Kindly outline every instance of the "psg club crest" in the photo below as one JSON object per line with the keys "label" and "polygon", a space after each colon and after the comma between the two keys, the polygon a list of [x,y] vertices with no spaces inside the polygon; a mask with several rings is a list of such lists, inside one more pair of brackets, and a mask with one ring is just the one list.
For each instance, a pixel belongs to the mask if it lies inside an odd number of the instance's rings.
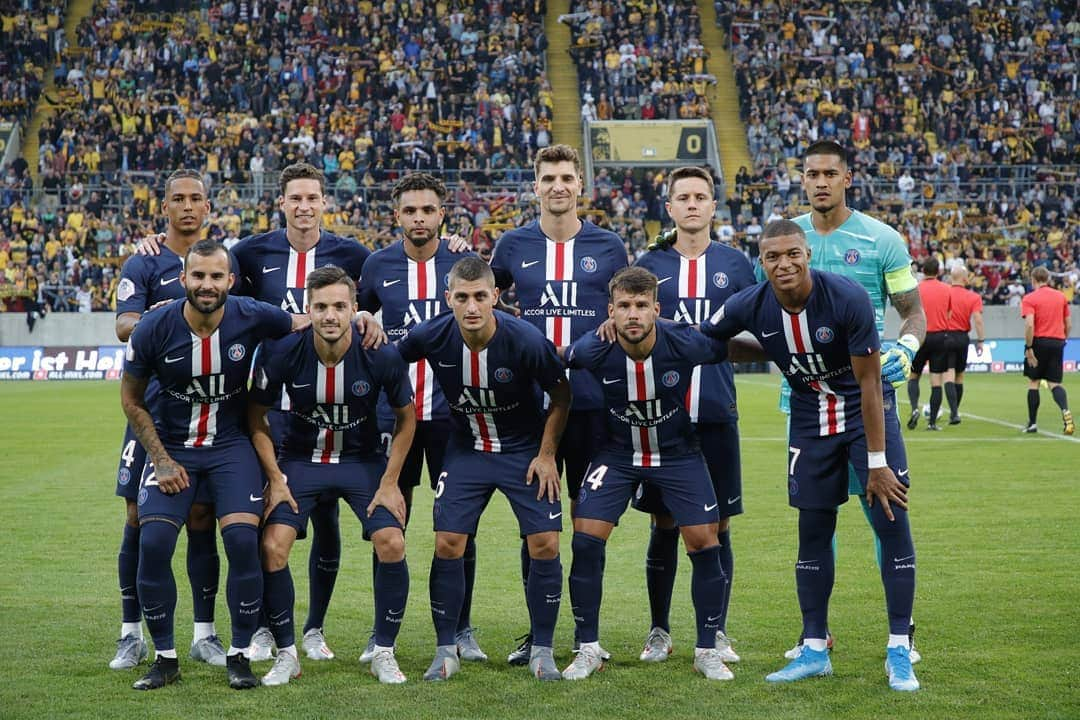
{"label": "psg club crest", "polygon": [[366,381],[358,380],[352,384],[352,391],[354,395],[361,397],[367,394],[370,390],[370,385]]}
{"label": "psg club crest", "polygon": [[724,288],[728,286],[729,280],[728,276],[723,272],[718,272],[714,274],[713,279],[714,285],[719,288]]}
{"label": "psg club crest", "polygon": [[826,344],[832,341],[834,337],[834,332],[828,327],[823,326],[818,328],[815,333],[815,337],[820,343]]}
{"label": "psg club crest", "polygon": [[844,258],[844,262],[849,265],[855,265],[859,263],[861,257],[859,251],[856,249],[848,249],[845,253]]}
{"label": "psg club crest", "polygon": [[661,379],[663,384],[667,387],[674,387],[679,382],[680,376],[677,371],[672,370],[665,373]]}
{"label": "psg club crest", "polygon": [[244,358],[246,353],[246,349],[244,345],[240,343],[236,343],[229,347],[228,352],[229,358],[235,362],[238,362]]}
{"label": "psg club crest", "polygon": [[144,504],[148,497],[148,492],[146,488],[141,488],[138,494],[138,498],[137,502],[140,506]]}
{"label": "psg club crest", "polygon": [[513,378],[513,372],[508,368],[504,367],[500,367],[495,370],[494,377],[499,382],[505,383],[510,382]]}
{"label": "psg club crest", "polygon": [[796,480],[792,479],[789,479],[788,487],[790,496],[798,495],[799,491],[799,486]]}
{"label": "psg club crest", "polygon": [[120,485],[125,486],[130,482],[130,471],[126,468],[120,468],[119,474],[118,481]]}
{"label": "psg club crest", "polygon": [[594,273],[597,269],[597,261],[591,256],[586,256],[581,259],[580,264],[583,271],[590,273]]}

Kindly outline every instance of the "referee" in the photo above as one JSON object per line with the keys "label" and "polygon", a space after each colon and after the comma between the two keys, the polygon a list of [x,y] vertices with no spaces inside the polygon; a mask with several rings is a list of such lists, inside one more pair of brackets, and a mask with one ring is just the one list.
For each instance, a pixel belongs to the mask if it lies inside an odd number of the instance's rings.
{"label": "referee", "polygon": [[1021,314],[1025,322],[1025,363],[1024,374],[1029,380],[1027,398],[1029,421],[1023,433],[1037,433],[1036,421],[1040,400],[1040,381],[1045,380],[1049,386],[1054,400],[1061,410],[1065,435],[1074,434],[1074,421],[1068,406],[1066,390],[1061,384],[1063,352],[1066,340],[1071,328],[1070,308],[1064,294],[1048,286],[1050,276],[1049,271],[1044,267],[1037,267],[1031,272],[1033,291],[1023,296],[1021,307]]}

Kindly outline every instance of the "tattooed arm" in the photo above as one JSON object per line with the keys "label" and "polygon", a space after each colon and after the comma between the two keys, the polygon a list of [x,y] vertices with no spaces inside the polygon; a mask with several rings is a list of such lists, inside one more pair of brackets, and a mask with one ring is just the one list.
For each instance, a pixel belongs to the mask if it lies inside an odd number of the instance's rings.
{"label": "tattooed arm", "polygon": [[149,379],[136,377],[130,373],[124,373],[121,386],[121,403],[129,424],[153,464],[157,483],[163,492],[171,494],[181,491],[189,486],[189,480],[185,469],[171,458],[164,448],[145,403],[145,393]]}
{"label": "tattooed arm", "polygon": [[899,338],[909,334],[917,339],[920,345],[924,342],[926,333],[927,321],[921,302],[920,296],[917,287],[898,293],[889,295],[890,301],[899,314],[902,322],[898,334]]}

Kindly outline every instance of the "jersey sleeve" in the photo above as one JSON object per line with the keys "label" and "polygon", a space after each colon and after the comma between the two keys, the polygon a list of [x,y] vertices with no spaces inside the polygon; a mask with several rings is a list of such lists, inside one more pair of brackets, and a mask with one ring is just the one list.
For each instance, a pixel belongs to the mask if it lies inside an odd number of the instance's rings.
{"label": "jersey sleeve", "polygon": [[121,277],[117,286],[116,297],[116,312],[117,316],[127,313],[142,313],[148,308],[149,288],[149,268],[144,257],[139,255],[133,255],[124,264],[121,270]]}
{"label": "jersey sleeve", "polygon": [[544,390],[548,390],[566,379],[565,366],[560,359],[554,346],[537,330],[533,326],[525,324],[525,328],[526,350],[523,354],[523,363]]}
{"label": "jersey sleeve", "polygon": [[424,358],[426,354],[426,341],[428,329],[428,322],[422,322],[394,344],[397,351],[405,363],[411,363],[416,362]]}
{"label": "jersey sleeve", "polygon": [[610,344],[606,341],[596,336],[594,332],[588,332],[572,343],[565,352],[566,364],[569,368],[592,370],[597,369],[601,364]]}
{"label": "jersey sleeve", "polygon": [[364,263],[361,272],[357,289],[357,300],[360,310],[365,310],[374,314],[383,306],[376,290],[375,282],[378,262],[374,255],[370,255]]}
{"label": "jersey sleeve", "polygon": [[292,328],[292,314],[266,302],[252,301],[256,309],[259,333],[263,338],[279,338],[291,332]]}
{"label": "jersey sleeve", "polygon": [[253,362],[253,379],[250,396],[252,402],[268,407],[273,407],[282,393],[282,387],[284,380],[281,373],[281,365],[280,358],[286,355],[284,347],[272,341],[268,341],[263,343],[257,348]]}
{"label": "jersey sleeve", "polygon": [[891,295],[911,290],[917,286],[917,282],[910,269],[912,260],[903,237],[894,229],[888,227],[888,232],[878,239],[879,256],[881,269],[887,293]]}
{"label": "jersey sleeve", "polygon": [[727,340],[747,329],[744,314],[746,291],[741,291],[731,297],[711,316],[699,326],[700,332],[704,335],[715,340]]}
{"label": "jersey sleeve", "polygon": [[496,280],[496,286],[502,291],[514,284],[512,269],[513,265],[513,240],[512,236],[503,235],[495,244],[490,265]]}
{"label": "jersey sleeve", "polygon": [[847,327],[848,346],[849,354],[853,356],[867,356],[880,349],[880,341],[872,304],[868,294],[864,288],[852,282],[848,287],[845,300],[846,311],[845,320]]}
{"label": "jersey sleeve", "polygon": [[378,351],[376,356],[380,367],[380,380],[388,402],[392,408],[403,408],[413,401],[414,395],[412,385],[408,374],[407,367],[401,355],[392,347],[385,346]]}
{"label": "jersey sleeve", "polygon": [[694,330],[692,327],[679,325],[673,329],[673,337],[680,353],[687,361],[695,365],[719,363],[727,359],[727,342],[712,338]]}
{"label": "jersey sleeve", "polygon": [[360,283],[362,279],[362,269],[368,259],[372,254],[369,249],[355,240],[347,239],[345,241],[351,243],[349,257],[346,263],[345,271],[354,281],[357,285],[357,302],[360,303]]}
{"label": "jersey sleeve", "polygon": [[754,267],[748,259],[740,252],[736,252],[733,256],[731,267],[733,277],[731,279],[733,290],[738,291],[751,287],[759,282],[755,274]]}
{"label": "jersey sleeve", "polygon": [[253,268],[258,268],[257,253],[257,245],[249,238],[241,241],[232,247],[230,254],[235,281],[231,293],[240,296],[254,296],[255,292]]}
{"label": "jersey sleeve", "polygon": [[139,322],[129,338],[125,352],[124,372],[140,379],[147,379],[154,373],[155,363],[154,340],[156,323]]}
{"label": "jersey sleeve", "polygon": [[1035,314],[1035,310],[1034,303],[1031,299],[1031,294],[1029,293],[1022,296],[1021,301],[1021,317],[1027,317]]}

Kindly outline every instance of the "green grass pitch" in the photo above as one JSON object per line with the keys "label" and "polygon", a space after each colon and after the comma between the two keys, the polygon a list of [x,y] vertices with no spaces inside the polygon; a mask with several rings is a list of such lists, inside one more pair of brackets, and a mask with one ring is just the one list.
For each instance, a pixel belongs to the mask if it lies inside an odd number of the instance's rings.
{"label": "green grass pitch", "polygon": [[[326,630],[336,661],[303,663],[304,675],[287,687],[240,693],[227,689],[223,671],[182,660],[183,683],[148,695],[129,689],[137,673],[108,670],[120,623],[115,568],[123,505],[112,493],[123,424],[116,383],[0,383],[0,529],[0,718],[205,718],[209,717],[506,718],[692,718],[703,717],[816,718],[1080,718],[1079,575],[1073,558],[1080,547],[1080,446],[1073,438],[1020,435],[1018,427],[1026,418],[1025,381],[1017,376],[969,376],[964,400],[965,422],[938,433],[905,430],[912,471],[912,522],[918,554],[917,643],[925,659],[915,667],[924,689],[910,696],[889,691],[884,675],[885,607],[868,528],[854,503],[841,510],[836,582],[830,616],[837,639],[833,677],[773,688],[763,681],[800,633],[793,575],[796,545],[795,513],[786,503],[784,421],[776,409],[776,377],[738,375],[746,514],[732,523],[736,568],[729,629],[743,658],[731,683],[709,683],[692,671],[693,620],[689,597],[689,561],[682,557],[672,617],[676,651],[667,663],[649,667],[636,659],[649,625],[642,570],[648,519],[630,510],[609,543],[600,639],[615,659],[588,682],[540,684],[503,660],[527,625],[520,581],[516,527],[506,501],[496,500],[480,523],[477,591],[473,614],[481,645],[493,659],[485,665],[468,665],[449,684],[429,685],[419,680],[434,651],[426,582],[431,555],[430,492],[418,491],[418,509],[408,539],[413,595],[399,640],[399,661],[410,682],[401,687],[382,687],[356,662],[371,623],[370,550],[359,538],[359,524],[343,511],[344,559]],[[174,562],[178,584],[177,641],[183,657],[192,632],[182,539]],[[307,543],[299,542],[293,555],[300,622],[306,610]],[[572,625],[566,594],[555,639],[558,664],[569,663]],[[1044,392],[1040,427],[1060,433],[1056,407]],[[217,604],[218,632],[228,638],[223,556],[222,591]],[[564,534],[564,575],[570,564],[569,529]]]}

